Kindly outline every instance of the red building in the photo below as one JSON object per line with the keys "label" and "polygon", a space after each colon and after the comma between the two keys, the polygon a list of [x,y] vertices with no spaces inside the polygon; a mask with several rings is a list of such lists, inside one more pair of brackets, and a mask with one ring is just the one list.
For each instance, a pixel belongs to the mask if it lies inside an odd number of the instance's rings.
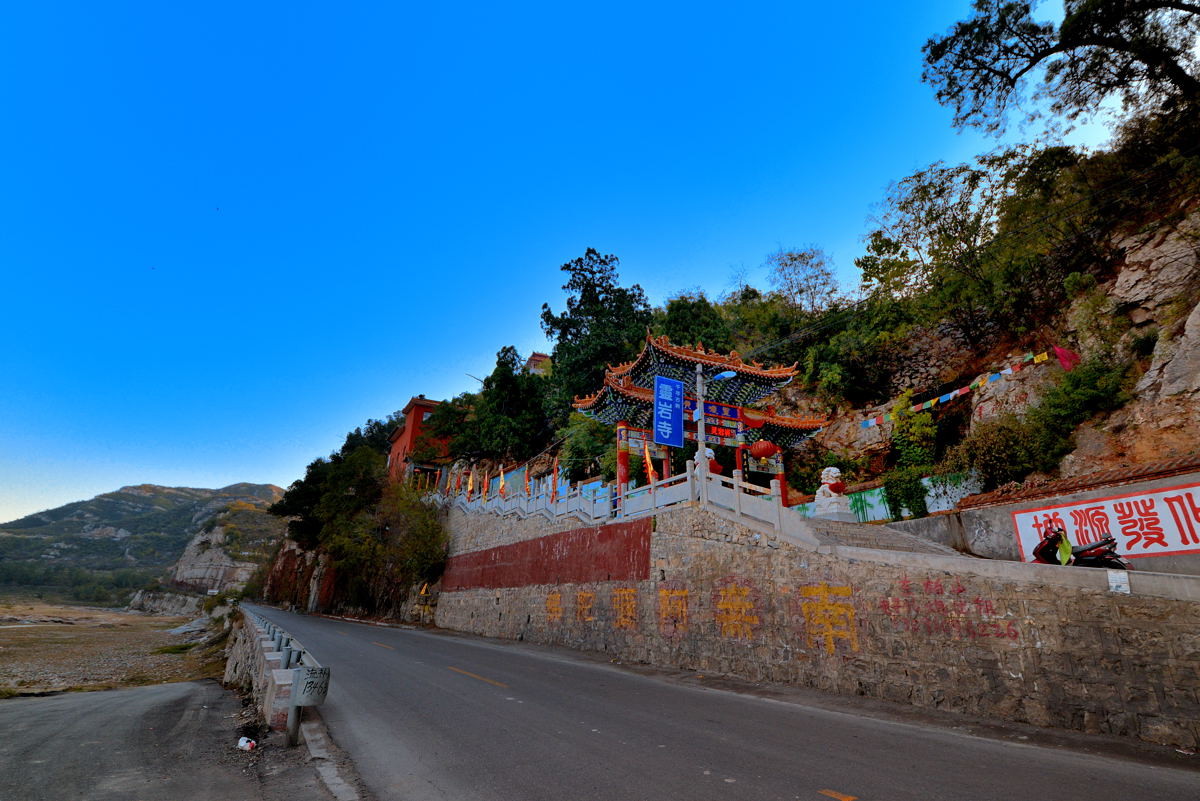
{"label": "red building", "polygon": [[448,444],[445,439],[435,438],[425,431],[426,423],[434,410],[441,402],[427,399],[423,394],[412,398],[402,410],[404,421],[390,435],[391,446],[388,461],[388,475],[391,482],[398,482],[422,473],[436,474],[448,455]]}

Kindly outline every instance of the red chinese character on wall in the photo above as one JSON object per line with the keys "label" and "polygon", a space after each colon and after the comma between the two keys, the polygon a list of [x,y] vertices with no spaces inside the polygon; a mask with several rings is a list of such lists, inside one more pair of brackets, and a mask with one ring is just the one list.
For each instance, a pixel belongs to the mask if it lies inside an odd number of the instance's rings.
{"label": "red chinese character on wall", "polygon": [[1048,513],[1042,515],[1040,519],[1035,513],[1032,524],[1039,537],[1045,536],[1047,530],[1060,529],[1066,530],[1065,522],[1057,511],[1052,514]]}
{"label": "red chinese character on wall", "polygon": [[1089,544],[1098,541],[1111,533],[1108,515],[1105,509],[1101,505],[1070,510],[1070,514],[1076,529],[1076,544]]}
{"label": "red chinese character on wall", "polygon": [[1197,527],[1200,522],[1200,508],[1192,492],[1188,491],[1176,496],[1169,496],[1164,499],[1168,505],[1180,534],[1181,544],[1185,546],[1200,544],[1200,535]]}
{"label": "red chinese character on wall", "polygon": [[1140,541],[1143,551],[1154,545],[1166,547],[1165,535],[1153,498],[1139,500],[1132,500],[1128,502],[1115,502],[1114,507],[1122,535],[1128,537],[1125,548],[1130,549]]}

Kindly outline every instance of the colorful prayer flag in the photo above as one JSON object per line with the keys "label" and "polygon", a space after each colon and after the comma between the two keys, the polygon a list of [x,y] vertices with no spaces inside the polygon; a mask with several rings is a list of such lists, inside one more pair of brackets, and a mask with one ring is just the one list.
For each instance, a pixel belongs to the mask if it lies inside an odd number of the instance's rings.
{"label": "colorful prayer flag", "polygon": [[1034,363],[1039,363],[1044,362],[1048,360],[1049,356],[1047,352],[1042,353],[1038,354],[1033,359]]}
{"label": "colorful prayer flag", "polygon": [[1074,352],[1054,345],[1053,350],[1060,364],[1065,371],[1069,371],[1081,361],[1081,357]]}

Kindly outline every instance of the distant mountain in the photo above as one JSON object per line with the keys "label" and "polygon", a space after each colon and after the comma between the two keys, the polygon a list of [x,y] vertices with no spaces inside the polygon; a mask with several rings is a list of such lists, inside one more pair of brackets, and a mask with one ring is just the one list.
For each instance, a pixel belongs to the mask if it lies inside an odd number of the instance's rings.
{"label": "distant mountain", "polygon": [[116,491],[27,516],[0,526],[0,560],[45,560],[53,563],[108,570],[124,567],[157,568],[170,566],[179,558],[188,542],[215,517],[236,502],[264,510],[283,495],[283,489],[273,485],[238,483],[219,489],[168,487],[147,484],[123,487]]}

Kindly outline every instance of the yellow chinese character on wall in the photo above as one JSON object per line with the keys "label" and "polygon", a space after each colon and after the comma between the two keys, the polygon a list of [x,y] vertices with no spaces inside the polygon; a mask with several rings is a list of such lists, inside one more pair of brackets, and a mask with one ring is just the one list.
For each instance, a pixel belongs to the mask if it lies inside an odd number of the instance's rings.
{"label": "yellow chinese character on wall", "polygon": [[802,587],[799,594],[803,597],[802,608],[806,625],[806,638],[808,645],[813,646],[818,639],[824,640],[826,652],[832,654],[835,649],[835,640],[847,640],[853,652],[859,650],[855,626],[855,611],[852,603],[836,600],[842,598],[849,599],[852,593],[850,586],[829,586],[826,582],[814,586]]}
{"label": "yellow chinese character on wall", "polygon": [[636,588],[619,588],[612,591],[612,603],[614,615],[614,624],[616,628],[637,629],[637,592]]}
{"label": "yellow chinese character on wall", "polygon": [[595,592],[580,592],[576,593],[576,620],[579,622],[589,622],[594,620],[593,611],[595,596]]}
{"label": "yellow chinese character on wall", "polygon": [[660,630],[665,634],[683,633],[688,628],[688,611],[689,591],[685,589],[659,589],[659,620]]}
{"label": "yellow chinese character on wall", "polygon": [[716,605],[716,622],[722,636],[747,639],[753,636],[753,627],[759,623],[759,618],[754,612],[754,602],[751,596],[751,587],[732,583],[719,589]]}
{"label": "yellow chinese character on wall", "polygon": [[561,622],[563,614],[561,593],[554,592],[547,595],[545,602],[547,621],[551,623],[557,623]]}

